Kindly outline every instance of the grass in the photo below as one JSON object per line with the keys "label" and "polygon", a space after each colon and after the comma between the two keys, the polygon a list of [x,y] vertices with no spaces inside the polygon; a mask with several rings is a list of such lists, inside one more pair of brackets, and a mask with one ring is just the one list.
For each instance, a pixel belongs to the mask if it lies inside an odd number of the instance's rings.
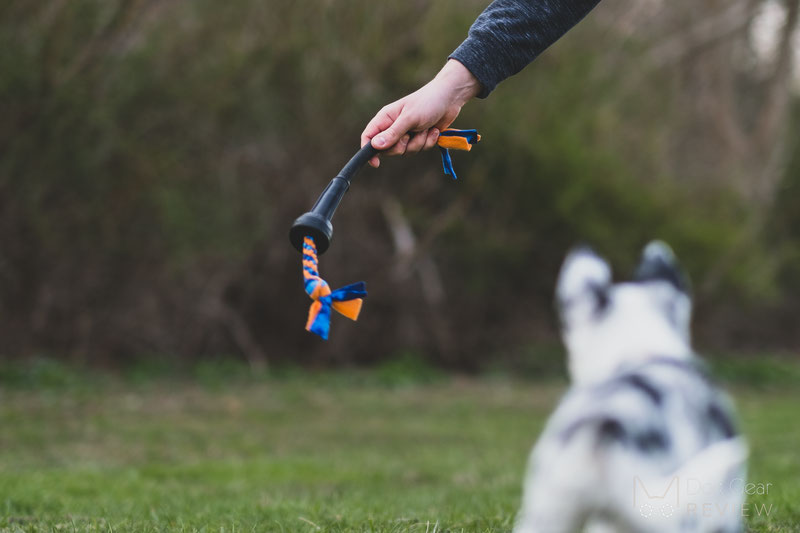
{"label": "grass", "polygon": [[[383,379],[350,374],[289,376],[282,378],[211,380],[76,378],[0,386],[0,531],[201,531],[227,533],[252,531],[319,532],[509,532],[520,495],[521,480],[529,448],[563,389],[563,382],[524,382],[508,379],[464,379],[429,376],[423,381]],[[769,515],[748,519],[752,531],[795,531],[800,529],[800,427],[796,424],[800,390],[796,383],[771,385],[761,380],[757,386],[736,384],[734,391],[752,447],[750,480],[772,483],[769,494],[752,496],[750,503],[773,505]]]}

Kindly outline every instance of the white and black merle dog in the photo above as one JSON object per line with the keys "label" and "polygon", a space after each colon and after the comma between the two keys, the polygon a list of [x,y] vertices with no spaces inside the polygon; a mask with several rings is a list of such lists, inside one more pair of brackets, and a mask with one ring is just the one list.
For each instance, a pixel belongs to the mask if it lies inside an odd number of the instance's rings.
{"label": "white and black merle dog", "polygon": [[669,246],[657,241],[647,245],[632,282],[612,283],[609,265],[587,247],[570,252],[561,270],[557,288],[557,299],[567,351],[571,387],[551,417],[532,452],[525,482],[522,506],[515,526],[515,533],[591,531],[645,532],[733,532],[741,530],[743,495],[740,489],[745,475],[747,449],[733,422],[731,404],[712,382],[691,348],[689,330],[691,303],[686,281]]}

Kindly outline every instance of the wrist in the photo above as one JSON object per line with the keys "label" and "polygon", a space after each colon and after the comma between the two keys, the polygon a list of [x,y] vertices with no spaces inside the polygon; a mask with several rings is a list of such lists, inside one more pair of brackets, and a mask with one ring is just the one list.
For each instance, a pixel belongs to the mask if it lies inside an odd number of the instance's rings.
{"label": "wrist", "polygon": [[450,95],[452,101],[460,107],[470,100],[478,95],[481,89],[481,85],[477,78],[461,63],[454,59],[449,59],[445,65],[435,77],[433,81],[443,85]]}

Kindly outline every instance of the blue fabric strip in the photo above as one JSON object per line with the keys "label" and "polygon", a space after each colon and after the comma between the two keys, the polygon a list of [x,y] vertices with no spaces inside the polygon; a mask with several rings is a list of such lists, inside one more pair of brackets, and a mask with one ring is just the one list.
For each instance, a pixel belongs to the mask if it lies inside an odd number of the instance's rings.
{"label": "blue fabric strip", "polygon": [[442,161],[444,173],[453,177],[453,179],[457,179],[452,163],[452,160],[448,149],[439,147],[441,152]]}

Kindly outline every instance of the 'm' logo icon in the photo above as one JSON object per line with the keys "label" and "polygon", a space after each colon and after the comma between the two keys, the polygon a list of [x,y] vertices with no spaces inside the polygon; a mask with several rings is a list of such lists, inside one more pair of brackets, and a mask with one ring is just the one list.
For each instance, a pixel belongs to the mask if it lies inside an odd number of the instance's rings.
{"label": "'m' logo icon", "polygon": [[648,518],[655,516],[659,516],[667,518],[673,515],[679,506],[679,478],[676,476],[666,481],[661,482],[649,481],[649,487],[636,475],[634,481],[633,502],[634,508],[638,510],[641,516]]}

